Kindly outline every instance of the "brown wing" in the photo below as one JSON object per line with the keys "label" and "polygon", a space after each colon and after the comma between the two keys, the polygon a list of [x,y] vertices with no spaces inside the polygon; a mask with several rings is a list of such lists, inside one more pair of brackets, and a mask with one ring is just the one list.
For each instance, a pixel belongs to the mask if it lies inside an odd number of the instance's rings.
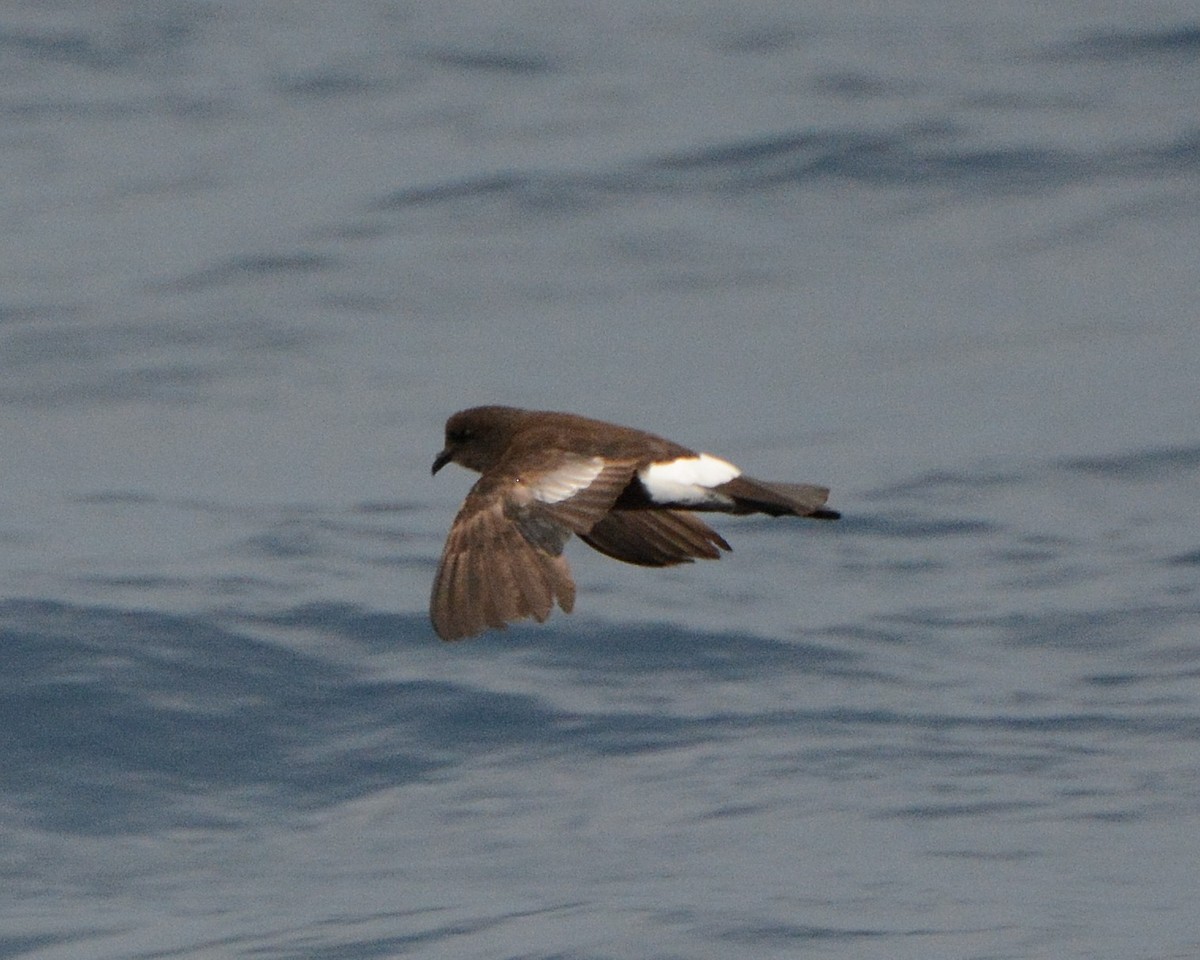
{"label": "brown wing", "polygon": [[523,523],[514,522],[512,505],[500,491],[479,491],[478,486],[469,494],[452,526],[433,583],[430,614],[434,629],[443,640],[456,640],[474,635],[488,628],[502,628],[509,622],[531,617],[542,623],[549,615],[555,602],[567,613],[573,608],[575,589],[562,549],[571,531],[546,516],[525,518]]}
{"label": "brown wing", "polygon": [[577,534],[585,533],[610,511],[614,503],[632,480],[638,461],[631,459],[608,459],[600,457],[585,457],[558,453],[554,455],[557,461],[553,469],[529,470],[515,482],[513,497],[545,512]]}
{"label": "brown wing", "polygon": [[612,510],[580,538],[594,549],[623,562],[651,567],[666,566],[692,562],[694,558],[718,559],[722,550],[730,551],[731,547],[721,536],[692,514],[669,510]]}
{"label": "brown wing", "polygon": [[555,602],[568,614],[574,605],[575,587],[562,549],[572,532],[585,533],[606,513],[634,474],[635,462],[560,455],[553,469],[531,470],[516,476],[502,467],[479,480],[466,499],[451,528],[433,584],[430,614],[436,633],[445,641],[466,638],[489,628],[502,628],[509,622],[531,617],[542,623],[549,615]]}

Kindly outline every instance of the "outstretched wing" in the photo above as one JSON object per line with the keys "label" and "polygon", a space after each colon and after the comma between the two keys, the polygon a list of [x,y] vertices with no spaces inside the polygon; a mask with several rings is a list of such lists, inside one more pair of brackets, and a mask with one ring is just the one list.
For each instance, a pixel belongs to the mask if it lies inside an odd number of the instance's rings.
{"label": "outstretched wing", "polygon": [[519,526],[510,515],[509,501],[500,493],[474,490],[468,496],[450,530],[433,584],[430,613],[434,629],[443,640],[458,640],[490,628],[501,628],[511,621],[532,617],[541,623],[549,616],[555,602],[568,613],[574,604],[575,587],[562,550],[571,530],[547,518],[542,522],[532,519]]}
{"label": "outstretched wing", "polygon": [[429,613],[435,630],[444,641],[460,639],[525,618],[545,621],[556,604],[568,614],[574,605],[575,587],[562,549],[572,533],[586,533],[607,512],[633,475],[634,462],[560,456],[553,468],[513,475],[500,469],[478,480],[452,524],[433,583]]}
{"label": "outstretched wing", "polygon": [[671,510],[615,510],[608,513],[581,537],[589,546],[615,559],[628,563],[652,567],[667,566],[692,562],[695,558],[718,559],[722,550],[732,550],[726,540],[691,513]]}

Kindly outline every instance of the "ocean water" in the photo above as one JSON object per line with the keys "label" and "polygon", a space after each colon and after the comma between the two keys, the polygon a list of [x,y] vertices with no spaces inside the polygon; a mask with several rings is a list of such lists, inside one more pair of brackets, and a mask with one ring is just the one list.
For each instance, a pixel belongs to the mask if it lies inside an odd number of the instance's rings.
{"label": "ocean water", "polygon": [[[789,958],[1191,958],[1200,954],[1200,523],[1200,13],[1186,2],[814,3],[61,2],[7,4],[0,26],[0,960],[503,958],[538,960]],[[576,613],[448,646],[434,637],[424,607],[441,540],[472,477],[457,468],[429,477],[447,414],[482,401],[570,410],[650,429],[728,458],[762,478],[828,483],[840,524],[718,517],[735,552],[718,562],[651,572],[568,547],[580,594]]]}

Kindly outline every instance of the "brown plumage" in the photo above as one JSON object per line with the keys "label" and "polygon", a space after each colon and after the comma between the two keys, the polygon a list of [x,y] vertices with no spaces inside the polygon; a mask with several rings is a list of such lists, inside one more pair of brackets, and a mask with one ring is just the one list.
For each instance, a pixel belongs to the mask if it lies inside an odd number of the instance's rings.
{"label": "brown plumage", "polygon": [[600,552],[627,563],[656,567],[717,558],[731,546],[695,515],[697,511],[836,519],[840,514],[824,507],[829,489],[807,484],[767,483],[746,477],[733,465],[649,433],[570,414],[487,406],[460,411],[446,421],[445,447],[433,463],[434,474],[450,461],[482,473],[454,520],[434,579],[430,611],[435,630],[443,640],[456,640],[527,617],[544,622],[556,604],[568,614],[574,605],[575,587],[562,550],[572,533]]}

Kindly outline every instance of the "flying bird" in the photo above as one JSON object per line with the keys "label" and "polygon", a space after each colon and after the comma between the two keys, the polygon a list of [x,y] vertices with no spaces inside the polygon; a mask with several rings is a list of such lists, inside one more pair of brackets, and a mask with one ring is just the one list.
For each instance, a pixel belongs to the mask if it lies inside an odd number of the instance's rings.
{"label": "flying bird", "polygon": [[786,515],[832,520],[841,514],[825,507],[829,489],[810,484],[768,483],[747,477],[732,463],[642,431],[567,413],[524,410],[505,406],[483,406],[459,411],[445,425],[445,446],[432,465],[434,474],[451,461],[481,474],[453,521],[434,579],[430,610],[433,627],[442,640],[457,640],[528,617],[543,622],[556,604],[567,614],[574,608],[575,586],[562,548],[573,533],[598,552],[627,563],[656,568],[718,557],[731,546],[694,514],[698,512]]}

